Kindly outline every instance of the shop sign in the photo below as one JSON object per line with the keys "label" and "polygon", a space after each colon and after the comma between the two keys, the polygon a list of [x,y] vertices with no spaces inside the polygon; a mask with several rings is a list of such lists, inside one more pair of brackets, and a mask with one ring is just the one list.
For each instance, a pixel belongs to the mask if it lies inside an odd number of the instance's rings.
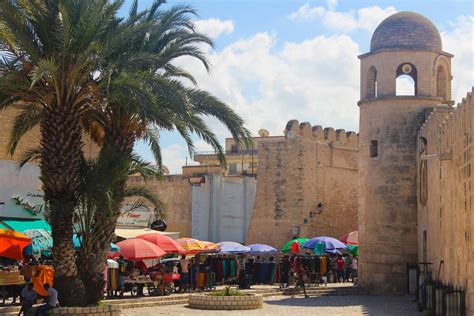
{"label": "shop sign", "polygon": [[139,208],[135,210],[127,210],[127,206],[122,212],[117,221],[117,225],[118,227],[122,226],[140,228],[147,228],[149,224],[151,216],[151,212],[145,208]]}

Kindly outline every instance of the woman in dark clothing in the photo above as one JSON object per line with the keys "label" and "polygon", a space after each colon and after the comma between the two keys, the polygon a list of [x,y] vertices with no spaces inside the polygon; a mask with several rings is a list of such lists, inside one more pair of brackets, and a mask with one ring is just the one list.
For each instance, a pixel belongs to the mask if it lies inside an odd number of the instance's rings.
{"label": "woman in dark clothing", "polygon": [[291,267],[291,263],[288,255],[285,255],[282,259],[280,263],[280,287],[283,288],[288,287],[289,285],[289,275]]}

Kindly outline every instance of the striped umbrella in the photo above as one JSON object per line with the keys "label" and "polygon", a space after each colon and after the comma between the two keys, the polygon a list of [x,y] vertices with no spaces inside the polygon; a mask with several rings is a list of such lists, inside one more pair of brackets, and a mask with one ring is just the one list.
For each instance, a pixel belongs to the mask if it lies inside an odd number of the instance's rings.
{"label": "striped umbrella", "polygon": [[358,231],[354,231],[339,238],[339,240],[346,244],[358,245]]}
{"label": "striped umbrella", "polygon": [[209,242],[197,240],[198,239],[188,238],[180,238],[175,241],[185,250],[185,254],[195,254],[203,252],[216,252],[220,250],[220,248],[217,244]]}

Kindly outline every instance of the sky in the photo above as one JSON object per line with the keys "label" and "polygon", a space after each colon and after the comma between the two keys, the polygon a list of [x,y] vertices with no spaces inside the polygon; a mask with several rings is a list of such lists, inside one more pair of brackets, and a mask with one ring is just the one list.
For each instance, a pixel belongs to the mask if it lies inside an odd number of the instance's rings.
{"label": "sky", "polygon": [[[200,13],[195,19],[198,30],[212,37],[215,42],[215,48],[205,47],[212,65],[211,73],[207,73],[202,65],[186,57],[176,62],[189,70],[197,79],[199,87],[212,93],[226,103],[245,119],[246,126],[255,136],[260,128],[266,128],[272,135],[281,135],[287,121],[294,119],[325,127],[358,131],[359,67],[358,55],[368,52],[372,33],[380,22],[390,15],[400,11],[412,11],[422,14],[433,22],[441,33],[444,51],[454,54],[452,69],[453,99],[458,103],[474,85],[474,0],[400,0],[394,1],[332,0],[171,0],[163,7],[170,7],[176,4],[190,4]],[[185,144],[178,134],[164,131],[160,133],[164,164],[173,173],[181,173],[181,167],[186,163],[193,164]],[[222,124],[212,119],[205,119],[222,142],[231,135]],[[135,150],[148,160],[154,160],[145,143],[138,143]],[[196,151],[208,151],[212,148],[195,136]],[[139,6],[142,10],[151,4],[153,0],[139,0]],[[120,14],[127,14],[131,0],[127,0]]]}

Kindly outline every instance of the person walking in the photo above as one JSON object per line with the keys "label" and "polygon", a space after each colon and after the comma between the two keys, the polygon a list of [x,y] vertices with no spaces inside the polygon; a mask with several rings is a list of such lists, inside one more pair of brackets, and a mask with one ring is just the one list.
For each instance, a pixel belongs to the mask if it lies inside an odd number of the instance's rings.
{"label": "person walking", "polygon": [[337,270],[336,274],[337,278],[337,283],[341,283],[341,281],[344,282],[344,272],[345,264],[344,260],[341,255],[338,255],[336,262],[337,264]]}
{"label": "person walking", "polygon": [[344,258],[345,265],[344,266],[344,280],[345,282],[349,282],[350,281],[351,271],[351,255],[345,255]]}
{"label": "person walking", "polygon": [[24,314],[25,315],[29,314],[32,308],[32,307],[36,302],[37,298],[37,294],[33,287],[33,283],[30,282],[22,289],[20,297],[21,307],[18,315]]}
{"label": "person walking", "polygon": [[294,289],[295,293],[299,287],[303,288],[305,298],[309,297],[306,292],[304,280],[304,275],[306,271],[304,268],[300,257],[297,257],[294,262],[294,265],[293,270],[296,275],[297,281]]}
{"label": "person walking", "polygon": [[356,286],[358,279],[358,260],[356,256],[355,255],[352,259],[351,263],[352,277],[352,281]]}
{"label": "person walking", "polygon": [[39,316],[46,315],[48,311],[53,309],[57,307],[58,303],[58,294],[57,290],[52,287],[50,287],[48,283],[44,284],[44,289],[46,290],[48,295],[46,299],[46,303],[39,306],[35,312],[35,316]]}
{"label": "person walking", "polygon": [[189,261],[186,257],[186,255],[182,255],[181,260],[180,258],[181,274],[181,278],[180,276],[181,284],[182,288],[180,289],[181,291],[184,287],[184,292],[187,292],[188,290],[189,270],[188,271],[189,265]]}
{"label": "person walking", "polygon": [[280,286],[281,288],[285,288],[289,286],[289,276],[291,268],[291,263],[288,255],[284,255],[280,263]]}

